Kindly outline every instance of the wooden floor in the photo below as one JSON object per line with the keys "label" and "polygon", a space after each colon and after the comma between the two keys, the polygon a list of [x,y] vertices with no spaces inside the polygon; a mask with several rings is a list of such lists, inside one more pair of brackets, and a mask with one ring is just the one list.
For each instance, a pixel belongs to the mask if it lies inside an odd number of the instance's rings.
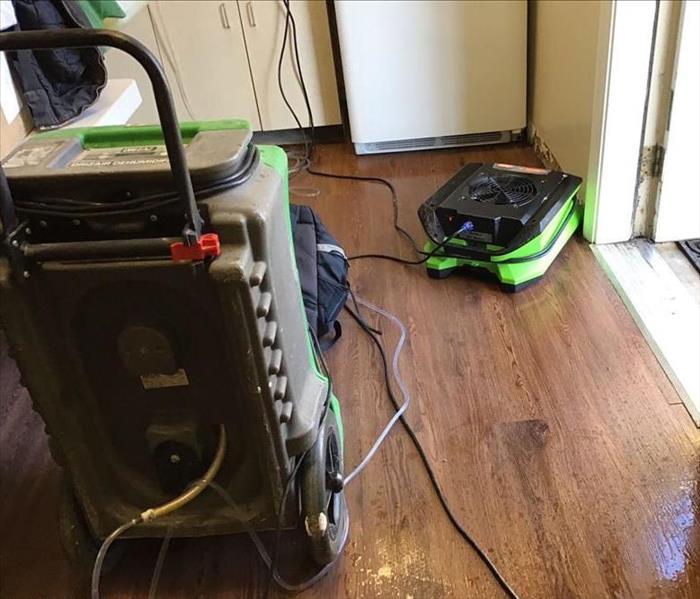
{"label": "wooden floor", "polygon": [[639,238],[623,243],[598,245],[592,246],[593,252],[621,297],[668,377],[696,424],[700,425],[700,275],[675,243],[656,244],[646,239]]}
{"label": "wooden floor", "polygon": [[[572,240],[542,283],[515,295],[504,294],[492,283],[456,276],[440,282],[428,279],[421,268],[371,260],[352,264],[351,277],[358,294],[396,313],[410,328],[410,338],[400,365],[414,398],[408,415],[429,454],[457,516],[485,548],[523,598],[700,598],[700,435],[631,318],[585,242]],[[348,489],[352,525],[349,543],[337,568],[304,597],[346,597],[414,599],[502,597],[483,565],[455,533],[440,509],[414,448],[403,431],[396,428],[372,464]],[[49,458],[40,420],[32,413],[13,366],[3,353],[0,416],[0,533],[1,537],[0,594],[7,599],[87,597],[87,577],[64,561],[57,538],[56,513],[59,473]],[[402,222],[417,238],[422,236],[415,212],[419,204],[463,164],[470,161],[500,161],[536,165],[532,151],[518,146],[356,158],[346,146],[325,146],[319,154],[316,168],[389,177],[396,183],[401,198]],[[175,540],[167,556],[159,597],[257,597],[267,573],[246,538]],[[411,254],[392,228],[390,202],[386,190],[376,185],[303,176],[292,181],[295,188],[316,187],[321,194],[314,198],[292,196],[293,201],[313,205],[349,253],[378,251]],[[348,320],[343,338],[330,353],[330,363],[344,411],[347,464],[356,464],[392,412],[382,384],[377,352]],[[155,541],[136,541],[115,571],[104,579],[104,597],[145,597],[159,544]],[[397,338],[393,330],[382,322],[389,345]]]}

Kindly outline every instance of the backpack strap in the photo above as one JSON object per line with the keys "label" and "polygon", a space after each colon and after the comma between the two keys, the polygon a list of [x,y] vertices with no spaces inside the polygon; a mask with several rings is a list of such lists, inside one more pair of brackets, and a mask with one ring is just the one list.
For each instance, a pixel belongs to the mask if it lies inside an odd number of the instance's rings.
{"label": "backpack strap", "polygon": [[319,342],[321,348],[324,352],[331,348],[340,338],[342,335],[342,328],[341,324],[337,319],[333,323],[334,332],[332,337],[328,336],[328,335],[323,338]]}

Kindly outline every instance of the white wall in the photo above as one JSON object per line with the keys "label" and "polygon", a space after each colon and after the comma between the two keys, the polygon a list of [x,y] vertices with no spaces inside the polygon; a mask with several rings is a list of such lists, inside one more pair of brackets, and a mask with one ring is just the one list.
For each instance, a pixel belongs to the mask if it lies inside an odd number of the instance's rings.
{"label": "white wall", "polygon": [[4,158],[16,146],[26,137],[31,127],[30,121],[27,115],[24,111],[15,117],[12,121],[8,123],[3,112],[0,109],[0,159]]}
{"label": "white wall", "polygon": [[615,4],[613,0],[588,1],[584,0],[529,0],[528,129],[544,162],[583,178],[583,187],[578,198],[585,202],[584,234],[589,241],[595,241],[595,227],[590,225],[596,221],[601,151],[604,141],[604,124]]}
{"label": "white wall", "polygon": [[597,1],[549,0],[531,0],[529,4],[529,120],[562,167],[573,174],[583,177],[587,171],[589,153],[598,48],[598,32],[602,3]]}
{"label": "white wall", "polygon": [[[30,123],[25,110],[21,110],[21,99],[12,78],[5,53],[0,53],[0,159],[8,154],[26,135],[30,127]],[[4,1],[0,1],[0,31],[11,28],[17,23],[12,3]]]}

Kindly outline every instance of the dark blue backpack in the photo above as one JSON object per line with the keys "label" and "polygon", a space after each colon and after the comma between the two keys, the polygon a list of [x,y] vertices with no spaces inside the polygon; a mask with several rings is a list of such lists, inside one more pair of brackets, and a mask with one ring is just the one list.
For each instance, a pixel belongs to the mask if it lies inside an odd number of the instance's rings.
{"label": "dark blue backpack", "polygon": [[329,348],[342,334],[341,326],[337,319],[340,312],[345,304],[348,294],[347,274],[349,265],[344,250],[324,226],[315,212],[309,206],[290,205],[291,224],[297,265],[302,295],[309,326],[313,329],[320,341],[323,349]]}

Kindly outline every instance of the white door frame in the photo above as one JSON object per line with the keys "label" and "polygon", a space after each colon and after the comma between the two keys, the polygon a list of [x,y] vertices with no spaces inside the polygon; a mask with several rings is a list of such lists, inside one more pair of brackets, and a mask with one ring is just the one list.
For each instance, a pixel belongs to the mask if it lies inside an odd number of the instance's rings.
{"label": "white door frame", "polygon": [[699,59],[700,55],[700,4],[696,1],[686,2],[680,6],[673,58],[673,66],[669,84],[669,113],[662,114],[664,127],[661,140],[663,151],[663,167],[658,174],[661,178],[655,197],[650,198],[649,204],[653,206],[653,220],[649,231],[645,231],[655,242],[700,238],[700,175],[698,169],[700,162],[700,91]]}
{"label": "white door frame", "polygon": [[626,241],[634,236],[633,225],[643,137],[649,91],[649,85],[659,3],[642,0],[613,0],[601,10],[598,46],[597,85],[594,96],[591,143],[584,223],[584,236],[593,243],[610,243]]}

